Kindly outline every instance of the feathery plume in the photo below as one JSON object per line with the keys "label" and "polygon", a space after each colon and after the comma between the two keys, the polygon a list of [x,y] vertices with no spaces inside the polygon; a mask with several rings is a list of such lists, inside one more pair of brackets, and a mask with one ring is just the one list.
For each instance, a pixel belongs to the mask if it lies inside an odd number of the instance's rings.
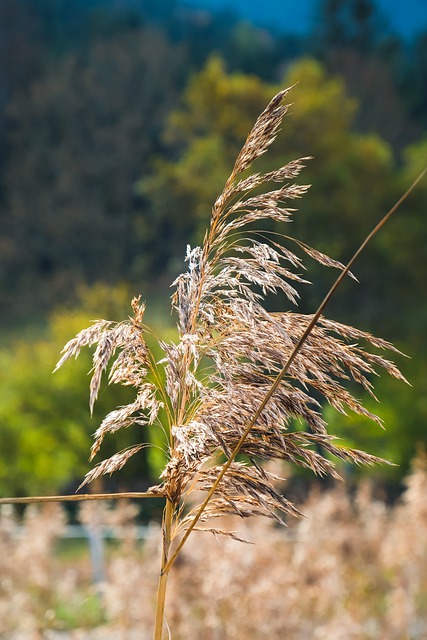
{"label": "feathery plume", "polygon": [[[177,314],[179,337],[177,343],[159,342],[164,354],[164,389],[153,383],[154,361],[145,342],[143,319],[145,307],[137,297],[132,302],[134,316],[129,321],[117,324],[100,320],[79,334],[65,346],[58,368],[70,357],[77,357],[82,347],[95,345],[90,393],[91,411],[99,391],[102,377],[113,358],[108,381],[135,387],[135,401],[108,414],[96,431],[90,459],[98,453],[105,435],[133,425],[155,425],[161,405],[168,404],[168,459],[156,490],[173,504],[173,532],[182,532],[191,520],[192,510],[183,518],[183,505],[193,492],[206,492],[216,479],[222,456],[229,457],[313,316],[287,311],[271,314],[265,307],[265,297],[280,292],[295,306],[299,296],[297,286],[307,282],[302,276],[303,262],[291,247],[298,248],[322,265],[342,269],[344,265],[286,234],[278,243],[276,234],[255,232],[254,225],[267,220],[289,224],[295,210],[288,204],[306,194],[308,186],[294,183],[309,158],[301,158],[265,174],[242,175],[258,157],[265,153],[276,137],[288,107],[282,103],[289,90],[279,92],[260,115],[241,150],[225,186],[215,203],[203,246],[187,249],[188,269],[176,279],[172,305]],[[346,385],[349,380],[374,396],[372,380],[379,367],[398,379],[405,380],[395,365],[380,354],[369,352],[369,348],[395,350],[388,342],[321,316],[242,445],[245,462],[233,462],[200,519],[205,523],[217,516],[232,514],[244,517],[260,514],[280,520],[279,513],[298,514],[277,488],[277,479],[263,468],[262,461],[283,460],[311,469],[316,474],[338,476],[332,457],[360,464],[371,464],[380,460],[374,456],[342,446],[327,430],[319,397],[344,414],[349,410],[380,423],[380,419],[366,408]],[[139,444],[106,460],[89,472],[83,484],[120,468],[144,446]],[[270,183],[280,183],[278,188],[267,190]]]}

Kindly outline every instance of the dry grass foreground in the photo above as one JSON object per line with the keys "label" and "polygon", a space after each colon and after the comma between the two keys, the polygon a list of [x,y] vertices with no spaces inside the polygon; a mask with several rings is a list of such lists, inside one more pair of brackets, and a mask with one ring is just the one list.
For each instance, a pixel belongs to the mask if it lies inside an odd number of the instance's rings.
{"label": "dry grass foreground", "polygon": [[[342,485],[328,492],[313,491],[302,508],[306,518],[291,521],[287,530],[260,519],[252,519],[239,524],[238,533],[255,543],[243,544],[233,540],[196,533],[181,555],[171,576],[167,618],[174,640],[242,640],[273,639],[384,640],[423,639],[427,636],[427,467],[425,460],[418,459],[400,503],[392,508],[373,498],[367,485],[361,487],[352,500]],[[151,638],[161,538],[158,527],[154,525],[144,546],[135,539],[134,505],[119,503],[114,509],[102,504],[86,503],[80,512],[81,520],[86,523],[94,517],[112,527],[121,527],[122,542],[108,551],[105,582],[96,590],[91,583],[91,568],[87,558],[67,558],[54,552],[54,543],[65,524],[64,511],[56,506],[26,509],[19,537],[15,531],[17,519],[9,507],[2,510],[0,524],[0,638],[14,640],[62,639],[73,640],[146,639]]]}

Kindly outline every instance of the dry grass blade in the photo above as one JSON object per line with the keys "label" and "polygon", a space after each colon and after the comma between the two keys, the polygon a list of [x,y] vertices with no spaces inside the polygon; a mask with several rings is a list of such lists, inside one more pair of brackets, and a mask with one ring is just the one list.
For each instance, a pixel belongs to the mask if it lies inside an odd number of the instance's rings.
{"label": "dry grass blade", "polygon": [[98,464],[97,466],[88,473],[83,481],[78,488],[79,491],[82,487],[96,479],[102,475],[111,474],[121,469],[125,465],[129,458],[142,449],[150,445],[143,443],[126,449],[114,455]]}

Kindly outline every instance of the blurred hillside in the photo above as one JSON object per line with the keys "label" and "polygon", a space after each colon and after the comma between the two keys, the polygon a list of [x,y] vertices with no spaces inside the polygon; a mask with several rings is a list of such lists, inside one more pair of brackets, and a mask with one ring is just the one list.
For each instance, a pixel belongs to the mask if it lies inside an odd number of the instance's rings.
{"label": "blurred hillside", "polygon": [[[299,82],[292,94],[292,114],[265,164],[272,168],[299,156],[314,156],[302,179],[314,186],[302,204],[292,233],[343,261],[427,163],[427,25],[405,38],[388,25],[372,0],[321,0],[303,31],[262,28],[227,11],[212,12],[172,0],[4,0],[0,5],[0,288],[2,347],[0,355],[0,443],[0,487],[8,493],[55,489],[81,477],[90,434],[98,424],[81,414],[86,410],[85,378],[82,371],[52,380],[50,373],[62,344],[92,318],[107,314],[118,320],[127,315],[126,300],[137,292],[147,299],[154,323],[166,328],[174,323],[168,314],[169,284],[182,269],[185,246],[200,242],[214,200],[253,121],[278,88]],[[380,477],[396,484],[405,472],[418,444],[426,441],[427,404],[425,400],[427,303],[424,294],[427,267],[423,257],[427,234],[425,210],[427,187],[425,181],[356,266],[360,285],[347,284],[327,313],[394,341],[412,360],[399,363],[414,387],[408,390],[386,380],[379,382],[378,393],[388,432],[384,434],[351,418],[345,426],[333,415],[330,420],[344,437],[402,465]],[[301,311],[313,311],[333,276],[310,265],[309,277],[315,284],[302,293]],[[132,484],[138,474],[148,485],[157,460],[145,457],[125,481]],[[56,476],[48,473],[63,438],[66,442]],[[122,402],[118,390],[113,390],[112,404]],[[284,300],[271,302],[282,309]]]}

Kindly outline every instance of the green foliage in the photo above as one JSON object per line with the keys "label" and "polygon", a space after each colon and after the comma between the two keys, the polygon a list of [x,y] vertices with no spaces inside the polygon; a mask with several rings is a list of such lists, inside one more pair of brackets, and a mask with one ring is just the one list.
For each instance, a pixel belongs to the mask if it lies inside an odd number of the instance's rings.
{"label": "green foliage", "polygon": [[[257,116],[274,92],[275,88],[256,77],[239,73],[227,74],[223,61],[213,56],[202,71],[192,76],[183,94],[181,108],[172,112],[164,132],[164,138],[171,151],[155,161],[151,176],[142,178],[138,186],[139,192],[145,197],[148,210],[146,216],[150,224],[141,228],[141,243],[148,252],[157,240],[157,250],[152,258],[151,269],[155,271],[161,264],[169,264],[174,271],[173,257],[181,263],[186,244],[190,241],[199,242],[206,226],[211,206],[223,185],[246,136]],[[177,159],[171,162],[170,157]]]}
{"label": "green foliage", "polygon": [[[0,492],[7,495],[31,495],[58,491],[81,479],[89,466],[87,460],[92,433],[98,426],[102,418],[111,408],[128,402],[132,395],[130,390],[113,385],[105,395],[103,391],[93,416],[89,417],[88,404],[87,375],[92,366],[89,352],[82,353],[80,358],[54,375],[52,373],[64,342],[102,312],[111,317],[125,319],[130,291],[124,286],[113,289],[102,285],[91,289],[83,288],[80,293],[81,305],[77,310],[62,309],[52,314],[43,337],[23,336],[2,347],[0,354],[0,386],[2,390],[0,401]],[[133,464],[121,474],[119,482],[128,486],[137,477],[139,482],[146,486],[150,483],[150,476],[159,462],[159,452],[154,448],[152,457],[142,451]],[[130,446],[139,436],[130,430],[119,435],[121,447]],[[106,450],[114,451],[118,443],[115,438],[111,445],[106,442]],[[144,433],[144,438],[150,438],[149,434]]]}
{"label": "green foliage", "polygon": [[324,409],[327,419],[337,435],[348,445],[363,448],[367,447],[378,452],[393,465],[376,466],[368,471],[361,469],[355,470],[348,465],[342,465],[342,474],[349,477],[359,477],[363,475],[382,485],[395,490],[409,471],[414,457],[426,448],[426,439],[425,426],[427,422],[427,404],[424,390],[427,368],[423,356],[416,365],[406,362],[404,367],[405,373],[412,384],[408,386],[396,385],[393,381],[383,378],[376,382],[376,394],[380,402],[374,402],[371,398],[366,401],[367,409],[376,412],[383,421],[385,430],[353,414],[348,415],[344,418],[329,408]]}
{"label": "green foliage", "polygon": [[55,345],[50,340],[28,341],[21,340],[14,343],[1,352],[0,373],[2,392],[0,411],[2,427],[0,431],[1,448],[0,471],[0,485],[3,493],[30,494],[57,489],[83,470],[89,436],[81,427],[87,420],[83,420],[83,409],[79,409],[76,399],[79,395],[75,385],[68,385],[68,375],[59,377],[52,385],[51,373],[55,364]]}
{"label": "green foliage", "polygon": [[[305,173],[305,180],[316,185],[309,197],[300,203],[301,212],[296,221],[296,235],[309,242],[315,237],[318,248],[341,258],[354,248],[353,235],[368,228],[371,221],[384,210],[388,186],[392,175],[393,161],[390,147],[377,136],[356,134],[352,130],[352,123],[357,107],[356,101],[348,96],[342,79],[328,76],[321,64],[312,59],[303,59],[291,66],[283,79],[282,86],[296,85],[293,91],[293,125],[288,127],[286,120],[282,131],[268,158],[259,160],[256,168],[267,170],[295,157],[314,156]],[[201,72],[194,75],[184,93],[182,107],[171,114],[164,136],[171,149],[169,154],[156,162],[152,176],[143,179],[138,186],[148,200],[151,224],[151,239],[156,235],[162,238],[161,258],[182,252],[193,230],[193,242],[199,242],[212,204],[255,117],[278,87],[241,73],[227,73],[221,60],[213,57]],[[370,218],[363,227],[361,211],[370,211]],[[165,234],[167,215],[175,233]]]}
{"label": "green foliage", "polygon": [[[289,71],[284,80],[285,84],[299,83],[295,86],[294,126],[285,128],[281,141],[282,153],[314,156],[307,169],[307,180],[314,185],[309,197],[301,205],[297,223],[299,232],[308,239],[315,237],[320,249],[330,252],[336,257],[346,256],[354,247],[354,233],[368,228],[372,220],[383,211],[388,179],[391,175],[392,161],[391,151],[386,143],[374,135],[363,135],[352,132],[352,124],[357,108],[357,102],[347,95],[344,83],[340,78],[328,76],[324,68],[317,61],[306,59],[296,63]],[[369,210],[369,219],[363,220],[361,212]]]}

